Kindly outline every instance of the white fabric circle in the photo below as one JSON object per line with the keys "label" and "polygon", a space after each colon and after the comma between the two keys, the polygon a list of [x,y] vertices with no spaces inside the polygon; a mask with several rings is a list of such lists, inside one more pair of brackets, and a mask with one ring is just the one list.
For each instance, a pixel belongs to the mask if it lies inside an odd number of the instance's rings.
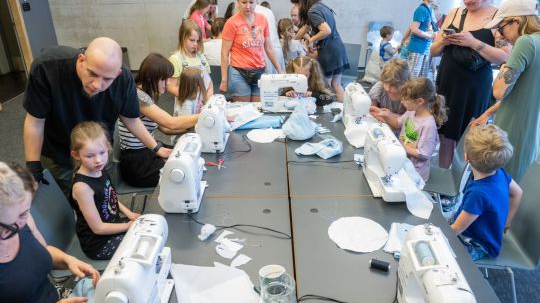
{"label": "white fabric circle", "polygon": [[333,222],[328,229],[328,235],[340,248],[357,252],[366,253],[380,249],[386,242],[388,238],[388,232],[379,224],[369,219],[361,217],[343,217]]}
{"label": "white fabric circle", "polygon": [[282,133],[281,129],[275,129],[270,128],[266,129],[254,129],[248,132],[247,136],[251,141],[259,143],[269,143],[273,142],[276,138],[283,137],[283,133]]}

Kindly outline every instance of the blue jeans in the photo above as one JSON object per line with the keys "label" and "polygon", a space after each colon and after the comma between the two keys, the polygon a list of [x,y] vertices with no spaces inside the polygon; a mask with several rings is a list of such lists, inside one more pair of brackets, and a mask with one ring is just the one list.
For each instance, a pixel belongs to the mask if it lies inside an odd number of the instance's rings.
{"label": "blue jeans", "polygon": [[481,244],[476,240],[472,238],[464,236],[460,234],[460,235],[457,236],[467,250],[473,261],[476,261],[481,259],[489,255],[487,251],[482,244]]}

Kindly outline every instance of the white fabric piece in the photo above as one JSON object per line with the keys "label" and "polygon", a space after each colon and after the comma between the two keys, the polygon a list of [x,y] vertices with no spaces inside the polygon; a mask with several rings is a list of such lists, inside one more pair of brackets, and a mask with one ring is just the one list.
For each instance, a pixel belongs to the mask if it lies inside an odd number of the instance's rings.
{"label": "white fabric piece", "polygon": [[371,252],[380,249],[386,242],[388,238],[388,233],[381,225],[369,219],[361,217],[342,217],[332,223],[328,229],[328,234],[331,240],[335,242],[342,249],[365,253]]}
{"label": "white fabric piece", "polygon": [[367,129],[362,128],[364,127],[356,126],[350,126],[352,127],[347,127],[344,132],[344,134],[348,142],[356,148],[359,148],[364,147],[366,137],[367,133]]}
{"label": "white fabric piece", "polygon": [[229,235],[235,234],[234,233],[228,230],[224,230],[214,241],[218,243],[221,243],[223,239],[227,237]]}
{"label": "white fabric piece", "polygon": [[323,134],[332,132],[328,129],[328,128],[318,125],[315,130],[317,134]]}
{"label": "white fabric piece", "polygon": [[394,254],[394,257],[399,258],[401,251],[401,249],[408,231],[414,226],[409,224],[403,223],[397,223],[395,222],[391,224],[391,226],[388,240],[383,249],[385,252]]}
{"label": "white fabric piece", "polygon": [[343,117],[344,116],[340,113],[338,114],[336,114],[333,118],[331,122],[335,123],[336,122],[342,121]]}
{"label": "white fabric piece", "polygon": [[210,224],[206,224],[201,227],[201,231],[198,237],[201,241],[203,241],[205,240],[216,231],[216,227],[214,225]]}
{"label": "white fabric piece", "polygon": [[286,122],[283,124],[282,129],[283,133],[289,138],[293,140],[307,140],[315,135],[315,130],[317,126],[313,121],[311,121],[304,105],[300,104],[295,109]]}
{"label": "white fabric piece", "polygon": [[253,259],[243,254],[239,254],[231,263],[231,267],[238,267],[243,265],[247,263]]}
{"label": "white fabric piece", "polygon": [[226,116],[233,119],[233,122],[230,123],[232,131],[241,126],[262,116],[263,114],[256,109],[252,104],[242,104],[239,106],[228,106],[226,109]]}
{"label": "white fabric piece", "polygon": [[423,192],[418,189],[408,189],[403,191],[406,198],[406,202],[407,208],[413,215],[427,220],[430,216],[433,209],[433,203]]}
{"label": "white fabric piece", "polygon": [[277,139],[278,138],[285,138],[285,136],[282,129],[275,129],[269,128],[267,129],[254,129],[248,132],[247,135],[248,139],[249,139],[254,142],[259,143],[270,143]]}
{"label": "white fabric piece", "polygon": [[214,262],[215,267],[205,267],[177,264],[173,264],[170,271],[175,283],[175,290],[179,303],[213,303],[217,302],[224,303],[257,303],[259,299],[257,295],[253,290],[253,285],[248,276],[243,270]]}
{"label": "white fabric piece", "polygon": [[337,155],[341,154],[343,150],[342,142],[334,138],[335,139],[326,139],[318,143],[311,143],[309,142],[304,144],[295,150],[296,155],[313,155],[315,154],[324,159],[328,159]]}

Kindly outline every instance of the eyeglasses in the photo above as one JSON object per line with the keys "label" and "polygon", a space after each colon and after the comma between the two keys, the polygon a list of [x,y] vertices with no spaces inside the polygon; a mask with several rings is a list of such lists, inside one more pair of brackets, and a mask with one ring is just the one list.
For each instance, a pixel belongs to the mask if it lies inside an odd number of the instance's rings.
{"label": "eyeglasses", "polygon": [[503,35],[503,31],[504,27],[508,25],[513,23],[514,21],[515,20],[511,20],[505,23],[505,24],[498,27],[497,31],[502,35]]}
{"label": "eyeglasses", "polygon": [[8,225],[0,222],[0,227],[4,228],[8,231],[4,232],[0,232],[0,239],[2,240],[6,240],[11,238],[16,235],[19,231],[20,230],[19,226],[15,223],[11,224],[13,225]]}

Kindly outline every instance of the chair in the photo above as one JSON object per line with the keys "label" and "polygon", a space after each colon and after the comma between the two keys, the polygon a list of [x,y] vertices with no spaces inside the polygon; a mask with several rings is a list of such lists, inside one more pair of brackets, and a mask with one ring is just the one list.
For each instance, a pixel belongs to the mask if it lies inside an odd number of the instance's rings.
{"label": "chair", "polygon": [[523,190],[523,194],[520,206],[513,219],[512,224],[508,232],[504,236],[500,255],[496,258],[487,258],[479,260],[475,262],[478,267],[485,268],[487,273],[487,268],[498,269],[505,269],[510,275],[510,279],[513,298],[513,302],[517,303],[515,283],[512,268],[532,270],[536,269],[540,264],[540,230],[540,203],[537,202],[540,195],[540,183],[537,178],[540,174],[540,163],[535,162],[527,171],[520,184]]}
{"label": "chair", "polygon": [[221,81],[221,66],[215,66],[211,65],[210,68],[210,72],[211,70],[210,76],[212,80],[214,89],[214,94],[220,93],[219,92],[219,88]]}
{"label": "chair", "polygon": [[31,213],[36,225],[48,244],[57,248],[83,261],[92,265],[99,270],[104,270],[109,261],[99,261],[88,258],[83,252],[75,232],[75,215],[71,206],[49,171],[45,170],[43,174],[45,179],[49,182],[49,185],[40,184],[36,192],[31,208]]}
{"label": "chair", "polygon": [[120,166],[120,154],[121,150],[120,145],[120,140],[118,126],[117,122],[116,124],[113,137],[112,170],[111,177],[115,190],[118,195],[126,195],[131,194],[130,210],[134,210],[134,205],[137,195],[140,194],[144,195],[143,206],[142,210],[144,211],[146,204],[148,195],[151,195],[154,191],[156,187],[135,187],[130,185],[124,181],[121,175]]}
{"label": "chair", "polygon": [[441,168],[437,166],[431,166],[429,179],[427,181],[423,190],[432,193],[436,194],[436,202],[438,205],[440,211],[442,212],[442,207],[440,199],[440,195],[453,196],[459,195],[461,180],[468,165],[464,157],[464,140],[465,136],[469,129],[467,128],[458,143],[454,155],[451,167],[448,169]]}
{"label": "chair", "polygon": [[349,63],[350,68],[344,71],[342,75],[342,83],[345,87],[349,83],[357,81],[358,75],[358,68],[359,60],[361,49],[361,44],[356,44],[344,43]]}

